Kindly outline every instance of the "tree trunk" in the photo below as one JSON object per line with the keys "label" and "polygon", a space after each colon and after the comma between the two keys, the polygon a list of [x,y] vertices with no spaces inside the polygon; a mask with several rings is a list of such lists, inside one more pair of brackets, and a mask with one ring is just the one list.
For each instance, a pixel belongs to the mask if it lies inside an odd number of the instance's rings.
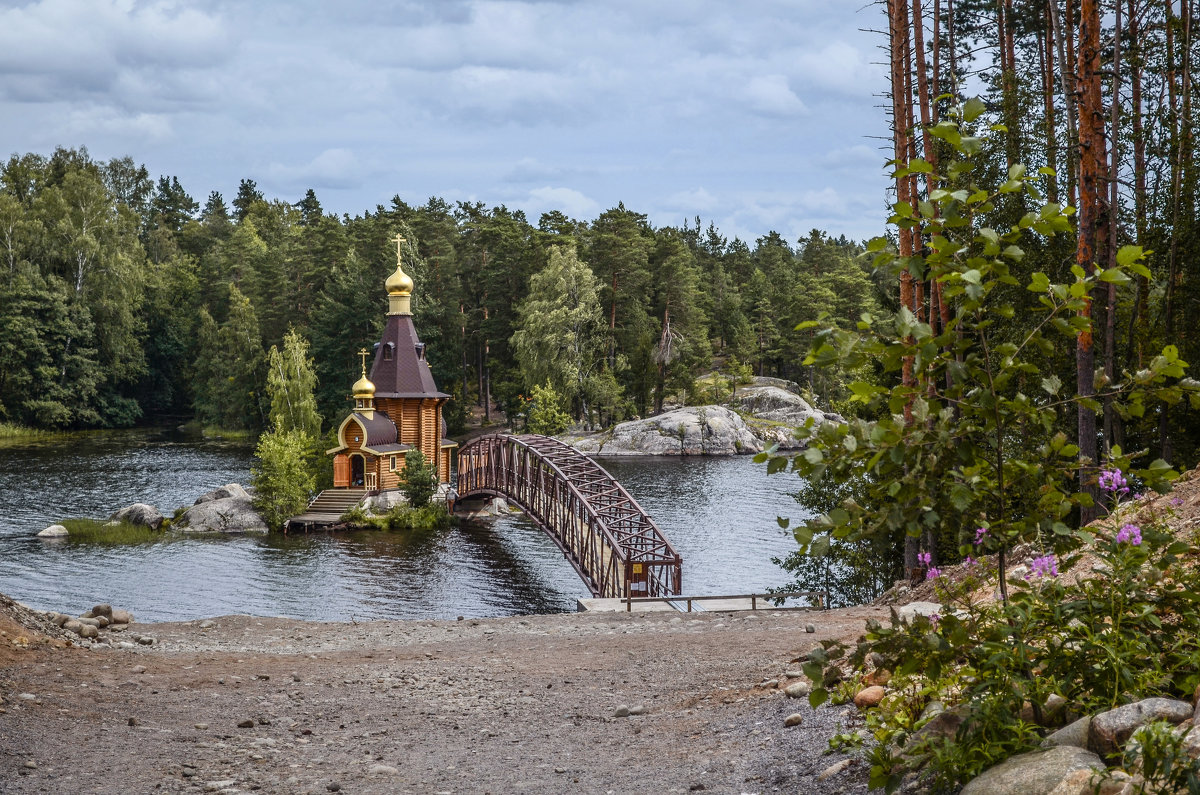
{"label": "tree trunk", "polygon": [[1076,189],[1077,173],[1076,168],[1079,139],[1076,128],[1075,86],[1073,37],[1068,34],[1073,21],[1071,1],[1066,1],[1066,29],[1060,16],[1056,0],[1048,0],[1054,36],[1057,43],[1060,80],[1060,84],[1064,99],[1068,129],[1066,151],[1066,203],[1072,206],[1076,205]]}
{"label": "tree trunk", "polygon": [[[911,86],[906,68],[909,61],[908,16],[907,0],[886,0],[889,19],[889,42],[894,156],[898,166],[908,162],[910,150],[908,137],[911,127],[912,107]],[[904,567],[910,580],[918,579],[920,572],[918,557],[920,541],[919,537],[906,536],[904,550]],[[914,299],[913,278],[907,267],[900,274],[900,304],[911,311]],[[897,201],[911,203],[914,198],[911,194],[912,179],[899,176],[896,181]],[[902,259],[913,255],[913,238],[908,230],[901,229],[898,238],[898,254]],[[912,357],[906,357],[902,366],[902,378],[904,386],[911,387],[915,384]],[[905,406],[905,418],[911,422],[911,407]]]}
{"label": "tree trunk", "polygon": [[[1190,49],[1191,17],[1189,0],[1181,0],[1180,13],[1183,38],[1180,58],[1181,70],[1176,73],[1172,31],[1174,26],[1172,3],[1167,0],[1167,47],[1168,51],[1171,130],[1175,144],[1175,151],[1172,166],[1172,217],[1165,313],[1165,336],[1168,343],[1175,344],[1175,295],[1179,272],[1178,263],[1179,229],[1182,199],[1181,192],[1185,159],[1190,160],[1190,147],[1188,141],[1190,134]],[[1174,457],[1169,435],[1170,405],[1165,403],[1160,408],[1158,436],[1161,457],[1169,462]],[[1180,114],[1176,112],[1176,101],[1182,95],[1182,108]],[[1178,77],[1182,82],[1176,91],[1175,81]]]}
{"label": "tree trunk", "polygon": [[[1107,267],[1114,268],[1117,262],[1119,208],[1118,193],[1119,159],[1119,131],[1120,113],[1122,8],[1119,0],[1115,4],[1115,19],[1113,39],[1113,53],[1110,132],[1111,150],[1109,182]],[[1104,370],[1107,383],[1115,383],[1115,350],[1116,284],[1109,282],[1106,289],[1104,356]],[[1111,395],[1103,400],[1103,421],[1105,452],[1109,452],[1114,443],[1123,446],[1123,442],[1120,421],[1115,416]]]}
{"label": "tree trunk", "polygon": [[[1134,190],[1135,244],[1143,244],[1146,239],[1146,175],[1145,140],[1142,95],[1142,72],[1144,57],[1140,39],[1140,19],[1134,0],[1128,0],[1130,55],[1131,112],[1133,127]],[[1128,331],[1124,361],[1126,369],[1132,367],[1136,348],[1140,349],[1140,343],[1146,339],[1148,334],[1148,304],[1149,284],[1147,279],[1139,275],[1135,277],[1135,296]],[[1140,368],[1141,357],[1139,349],[1138,364]]]}
{"label": "tree trunk", "polygon": [[[1044,121],[1047,165],[1057,171],[1059,167],[1058,163],[1056,117],[1054,103],[1054,37],[1050,6],[1056,0],[1048,0],[1045,16],[1046,22],[1046,32],[1040,43],[1039,50],[1039,58],[1043,81]],[[1048,177],[1047,198],[1052,202],[1058,203],[1058,174]]]}
{"label": "tree trunk", "polygon": [[[1100,58],[1100,14],[1097,0],[1082,0],[1080,12],[1078,79],[1080,90],[1078,109],[1079,114],[1080,156],[1078,241],[1076,263],[1088,274],[1093,274],[1098,260],[1098,236],[1102,211],[1101,183],[1106,163],[1104,140],[1105,123],[1101,91]],[[1084,296],[1084,305],[1079,314],[1088,324],[1077,336],[1077,392],[1082,399],[1095,395],[1094,374],[1095,359],[1092,318],[1095,293]],[[1078,409],[1078,443],[1080,450],[1080,490],[1093,495],[1093,500],[1098,500],[1094,479],[1095,466],[1098,462],[1095,412],[1081,404]],[[1086,524],[1097,516],[1097,505],[1081,509],[1081,524]]]}

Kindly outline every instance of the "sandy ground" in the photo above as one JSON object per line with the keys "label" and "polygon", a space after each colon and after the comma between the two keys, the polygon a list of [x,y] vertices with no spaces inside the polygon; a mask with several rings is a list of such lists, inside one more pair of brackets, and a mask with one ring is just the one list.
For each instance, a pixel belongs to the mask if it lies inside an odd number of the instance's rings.
{"label": "sandy ground", "polygon": [[[563,793],[727,792],[864,793],[867,772],[859,762],[819,783],[816,776],[845,757],[826,753],[828,736],[860,726],[854,707],[824,706],[817,710],[783,695],[777,687],[797,656],[825,638],[854,639],[879,608],[862,607],[824,612],[772,611],[696,614],[573,614],[441,622],[420,621],[341,624],[236,616],[189,623],[133,625],[129,633],[153,635],[156,644],[129,649],[66,649],[0,612],[0,793],[278,792],[283,793]],[[802,725],[785,729],[784,718],[798,711],[805,716]],[[646,714],[615,717],[621,706]]]}

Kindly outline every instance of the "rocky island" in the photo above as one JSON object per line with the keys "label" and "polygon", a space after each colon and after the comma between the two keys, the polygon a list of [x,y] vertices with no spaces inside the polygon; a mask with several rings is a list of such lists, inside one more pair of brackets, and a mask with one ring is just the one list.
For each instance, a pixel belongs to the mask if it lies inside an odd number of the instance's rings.
{"label": "rocky island", "polygon": [[802,397],[796,383],[772,378],[755,378],[750,384],[737,389],[728,404],[679,407],[648,418],[623,422],[598,433],[560,437],[585,454],[608,456],[643,455],[710,455],[714,456],[756,454],[773,445],[785,450],[802,448],[802,442],[796,438],[794,429],[807,423],[846,422],[839,414],[819,411]]}

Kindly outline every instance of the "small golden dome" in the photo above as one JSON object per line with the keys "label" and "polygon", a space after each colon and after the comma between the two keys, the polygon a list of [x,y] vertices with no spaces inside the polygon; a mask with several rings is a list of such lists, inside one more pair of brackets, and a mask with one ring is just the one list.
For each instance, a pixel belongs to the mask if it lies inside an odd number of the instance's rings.
{"label": "small golden dome", "polygon": [[396,270],[385,282],[385,286],[388,294],[403,296],[411,295],[414,285],[413,281],[402,269],[398,261]]}
{"label": "small golden dome", "polygon": [[375,385],[364,375],[352,385],[352,394],[354,398],[373,398],[375,393]]}

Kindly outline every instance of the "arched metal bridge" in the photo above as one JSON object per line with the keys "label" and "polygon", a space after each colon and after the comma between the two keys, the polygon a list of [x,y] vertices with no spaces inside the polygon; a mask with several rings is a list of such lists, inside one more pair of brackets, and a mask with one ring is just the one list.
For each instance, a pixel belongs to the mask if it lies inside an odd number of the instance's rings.
{"label": "arched metal bridge", "polygon": [[558,545],[595,597],[609,598],[674,596],[681,593],[681,558],[649,516],[615,479],[593,460],[554,438],[532,435],[490,435],[468,442],[458,452],[457,489],[460,499],[484,496],[500,496],[520,509]]}

